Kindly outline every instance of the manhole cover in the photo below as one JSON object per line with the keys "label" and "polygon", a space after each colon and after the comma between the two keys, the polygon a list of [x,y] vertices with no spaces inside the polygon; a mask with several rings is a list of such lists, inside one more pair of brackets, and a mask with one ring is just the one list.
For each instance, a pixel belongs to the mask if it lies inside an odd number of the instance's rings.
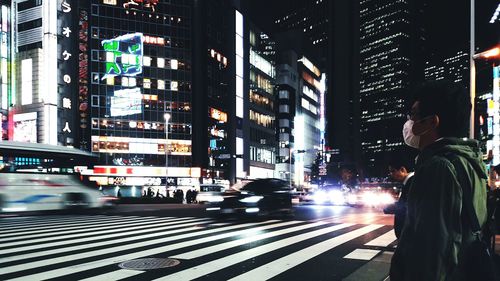
{"label": "manhole cover", "polygon": [[176,266],[181,263],[180,262],[179,260],[167,258],[147,258],[143,259],[140,259],[123,262],[124,263],[119,264],[119,267],[124,269],[137,270],[148,270],[164,268],[172,267]]}

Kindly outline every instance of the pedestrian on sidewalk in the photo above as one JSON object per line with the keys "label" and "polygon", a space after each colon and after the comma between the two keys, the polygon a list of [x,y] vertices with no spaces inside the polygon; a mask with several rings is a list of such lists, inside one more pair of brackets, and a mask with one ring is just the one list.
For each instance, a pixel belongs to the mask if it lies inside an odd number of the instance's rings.
{"label": "pedestrian on sidewalk", "polygon": [[[407,145],[419,149],[420,153],[417,157],[414,180],[409,192],[406,221],[397,247],[391,263],[390,275],[391,281],[410,280],[426,281],[441,280],[465,280],[467,266],[463,261],[464,248],[472,244],[475,239],[468,217],[462,214],[463,193],[460,179],[466,178],[470,186],[464,187],[471,191],[472,211],[477,217],[479,223],[482,227],[486,220],[486,186],[487,176],[478,141],[465,138],[468,134],[471,104],[469,95],[459,85],[444,81],[426,82],[415,90],[407,122],[403,129],[404,140]],[[458,168],[464,173],[457,173]]]}
{"label": "pedestrian on sidewalk", "polygon": [[404,225],[406,215],[407,207],[407,198],[410,187],[413,181],[414,172],[408,172],[407,166],[400,161],[395,159],[391,161],[388,167],[389,173],[389,177],[394,180],[403,184],[400,191],[398,201],[384,208],[384,213],[389,214],[394,214],[394,229],[396,237],[399,239]]}

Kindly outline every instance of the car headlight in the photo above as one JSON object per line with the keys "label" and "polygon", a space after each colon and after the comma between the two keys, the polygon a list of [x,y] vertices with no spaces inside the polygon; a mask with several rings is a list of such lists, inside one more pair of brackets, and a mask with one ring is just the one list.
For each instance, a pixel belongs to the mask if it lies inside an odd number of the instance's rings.
{"label": "car headlight", "polygon": [[239,200],[240,202],[245,203],[256,203],[262,199],[263,199],[263,196],[249,196],[251,197],[247,197]]}
{"label": "car headlight", "polygon": [[316,204],[322,204],[327,201],[327,196],[326,192],[322,191],[319,191],[314,194],[314,200]]}
{"label": "car headlight", "polygon": [[345,203],[345,201],[344,194],[340,191],[336,190],[330,192],[329,195],[330,202],[334,204],[341,205]]}
{"label": "car headlight", "polygon": [[393,197],[389,194],[388,193],[384,193],[379,195],[379,199],[380,203],[384,205],[388,205],[394,203],[395,201]]}

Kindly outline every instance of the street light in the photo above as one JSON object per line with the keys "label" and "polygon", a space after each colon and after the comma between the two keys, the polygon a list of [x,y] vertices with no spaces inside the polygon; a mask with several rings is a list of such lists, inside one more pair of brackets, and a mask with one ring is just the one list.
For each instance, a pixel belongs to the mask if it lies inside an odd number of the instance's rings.
{"label": "street light", "polygon": [[165,144],[164,148],[165,152],[165,168],[166,178],[165,182],[166,190],[168,189],[168,126],[171,116],[169,113],[165,113],[164,115],[165,123]]}

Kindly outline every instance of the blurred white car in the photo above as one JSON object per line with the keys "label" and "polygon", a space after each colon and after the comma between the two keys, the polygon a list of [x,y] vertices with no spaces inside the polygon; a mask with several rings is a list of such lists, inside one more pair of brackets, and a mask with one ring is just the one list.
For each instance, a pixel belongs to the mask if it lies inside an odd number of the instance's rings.
{"label": "blurred white car", "polygon": [[223,186],[214,184],[204,184],[200,185],[200,190],[197,195],[195,200],[199,203],[208,203],[219,202],[223,200],[222,195],[224,193],[225,189]]}

